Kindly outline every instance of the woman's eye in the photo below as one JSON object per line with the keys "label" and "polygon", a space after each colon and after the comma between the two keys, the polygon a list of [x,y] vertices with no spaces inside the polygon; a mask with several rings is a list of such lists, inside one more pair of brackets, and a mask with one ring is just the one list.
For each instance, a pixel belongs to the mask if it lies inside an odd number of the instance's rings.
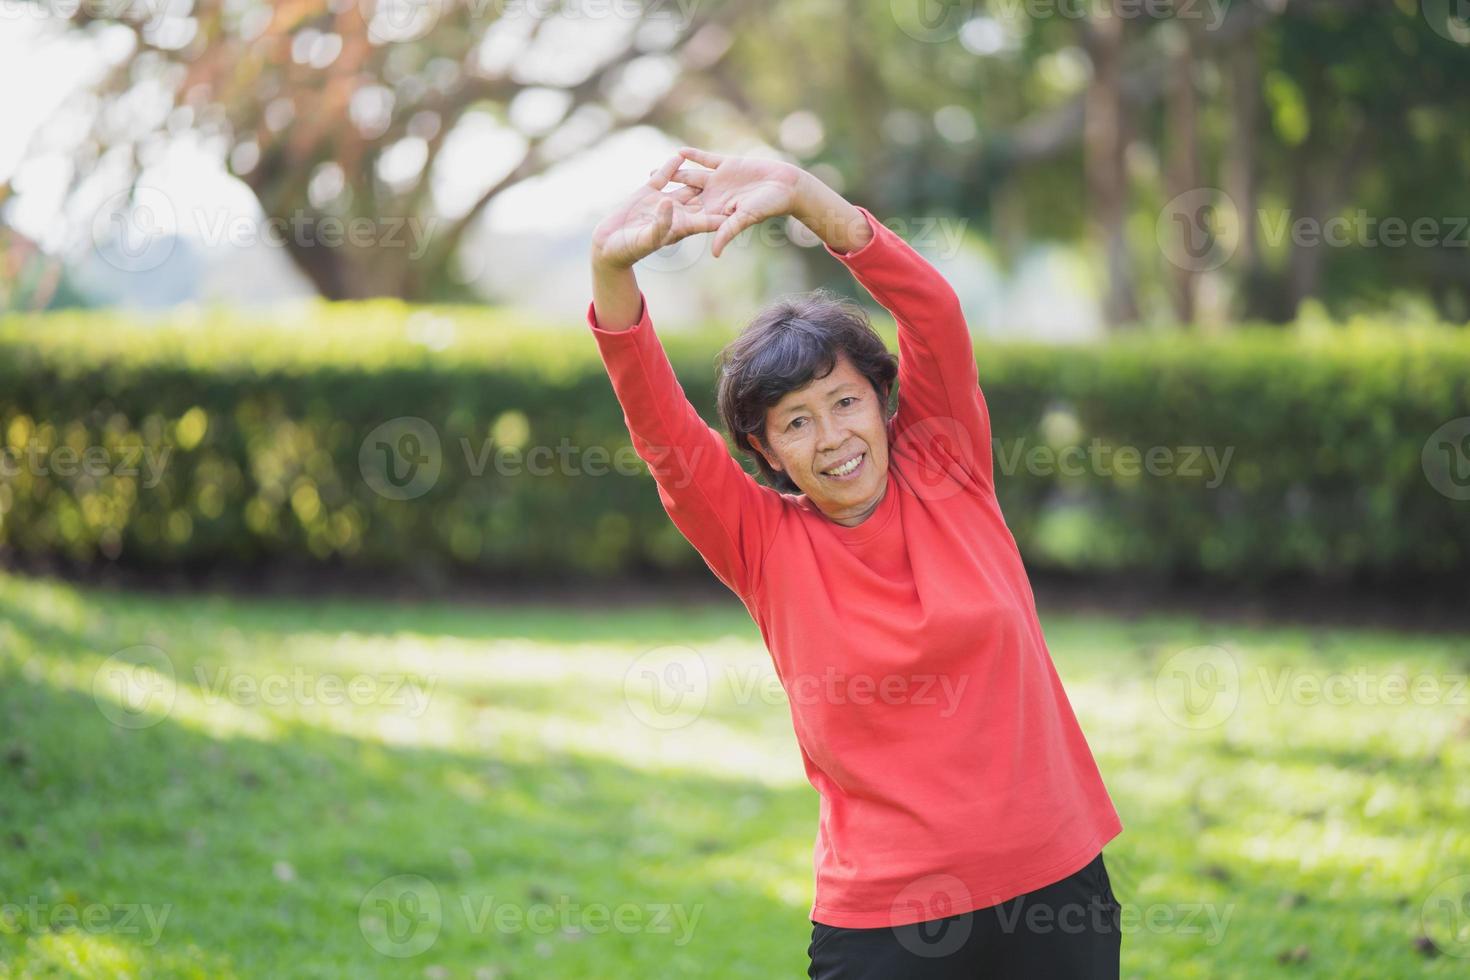
{"label": "woman's eye", "polygon": [[839,404],[850,402],[856,402],[857,398],[854,396],[848,396],[840,401]]}
{"label": "woman's eye", "polygon": [[799,427],[798,423],[803,421],[803,418],[799,418],[794,420],[789,424],[788,428],[795,428]]}

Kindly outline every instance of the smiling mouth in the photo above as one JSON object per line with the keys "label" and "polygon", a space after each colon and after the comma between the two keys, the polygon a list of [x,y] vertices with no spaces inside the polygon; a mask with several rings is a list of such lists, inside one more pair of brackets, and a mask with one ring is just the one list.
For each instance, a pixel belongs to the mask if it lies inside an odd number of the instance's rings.
{"label": "smiling mouth", "polygon": [[851,477],[860,469],[865,461],[866,453],[864,452],[852,457],[835,467],[821,471],[823,475],[831,479],[846,479]]}

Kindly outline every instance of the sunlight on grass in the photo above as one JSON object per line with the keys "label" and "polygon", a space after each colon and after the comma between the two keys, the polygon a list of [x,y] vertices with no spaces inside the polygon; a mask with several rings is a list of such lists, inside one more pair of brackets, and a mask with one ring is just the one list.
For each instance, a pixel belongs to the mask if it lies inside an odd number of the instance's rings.
{"label": "sunlight on grass", "polygon": [[[230,978],[237,976],[227,961],[219,957],[206,957],[198,947],[160,954],[156,949],[136,943],[132,937],[117,936],[72,926],[57,932],[45,932],[29,937],[16,956],[32,971],[23,975],[43,976],[54,973],[85,980],[116,980],[129,977],[158,976],[204,980],[208,978]],[[4,946],[0,941],[0,973],[5,969]]]}
{"label": "sunlight on grass", "polygon": [[[158,946],[144,948],[105,933],[0,934],[0,975],[409,975],[546,975],[632,977],[688,972],[719,962],[728,976],[794,975],[804,971],[817,799],[805,779],[786,701],[755,626],[737,604],[694,609],[486,608],[128,596],[0,575],[0,711],[15,723],[0,739],[0,806],[7,808],[0,885],[6,894],[38,893],[58,879],[97,902],[165,901],[176,909]],[[1116,894],[1139,921],[1124,937],[1125,976],[1252,977],[1282,969],[1275,957],[1308,945],[1311,957],[1289,967],[1298,976],[1455,976],[1470,960],[1442,930],[1447,954],[1429,958],[1414,944],[1430,926],[1428,899],[1470,872],[1470,711],[1454,687],[1470,665],[1467,637],[1214,624],[1182,616],[1127,618],[1042,612],[1049,648],[1126,827],[1106,851]],[[432,951],[403,963],[372,951],[357,910],[375,884],[407,871],[435,881],[451,911],[494,894],[526,906],[564,896],[703,909],[691,942],[676,949],[661,935],[504,934],[449,917]],[[1203,714],[1175,704],[1181,652],[1214,650]],[[111,687],[97,679],[114,657],[139,669]],[[1396,675],[1420,680],[1421,699],[1395,699]],[[652,680],[673,678],[691,698],[671,702]],[[143,670],[150,647],[167,655],[164,677]]]}

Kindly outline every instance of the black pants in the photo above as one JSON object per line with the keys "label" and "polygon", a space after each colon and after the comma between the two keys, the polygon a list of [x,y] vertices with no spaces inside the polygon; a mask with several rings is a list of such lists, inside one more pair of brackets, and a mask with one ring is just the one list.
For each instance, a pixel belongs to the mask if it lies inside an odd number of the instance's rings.
{"label": "black pants", "polygon": [[1121,943],[1121,907],[1114,897],[1101,852],[1088,865],[1068,877],[997,905],[953,916],[903,926],[859,929],[836,927],[814,922],[808,976],[814,980],[972,980],[979,978],[1046,980],[1118,980]]}

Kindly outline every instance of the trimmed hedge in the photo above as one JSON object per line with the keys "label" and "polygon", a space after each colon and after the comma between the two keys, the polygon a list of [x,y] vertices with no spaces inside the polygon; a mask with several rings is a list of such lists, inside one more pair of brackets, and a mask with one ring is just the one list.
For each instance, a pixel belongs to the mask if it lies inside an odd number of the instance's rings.
{"label": "trimmed hedge", "polygon": [[[617,576],[659,570],[709,574],[661,508],[645,466],[633,455],[620,411],[585,325],[532,323],[503,311],[372,303],[308,304],[286,313],[194,312],[156,323],[93,311],[0,317],[0,552],[14,557],[149,568],[305,564],[399,573]],[[1420,578],[1470,572],[1470,499],[1470,429],[1441,428],[1470,414],[1470,331],[1357,323],[1288,331],[1251,327],[1217,338],[1131,336],[1094,347],[978,343],[981,383],[991,412],[1000,500],[1023,554],[1034,568],[1177,575],[1257,583],[1296,572],[1334,579]],[[663,335],[687,394],[714,424],[714,357],[729,329]],[[402,489],[382,476],[383,442],[424,459],[416,481]],[[878,321],[894,350],[893,325]]]}

